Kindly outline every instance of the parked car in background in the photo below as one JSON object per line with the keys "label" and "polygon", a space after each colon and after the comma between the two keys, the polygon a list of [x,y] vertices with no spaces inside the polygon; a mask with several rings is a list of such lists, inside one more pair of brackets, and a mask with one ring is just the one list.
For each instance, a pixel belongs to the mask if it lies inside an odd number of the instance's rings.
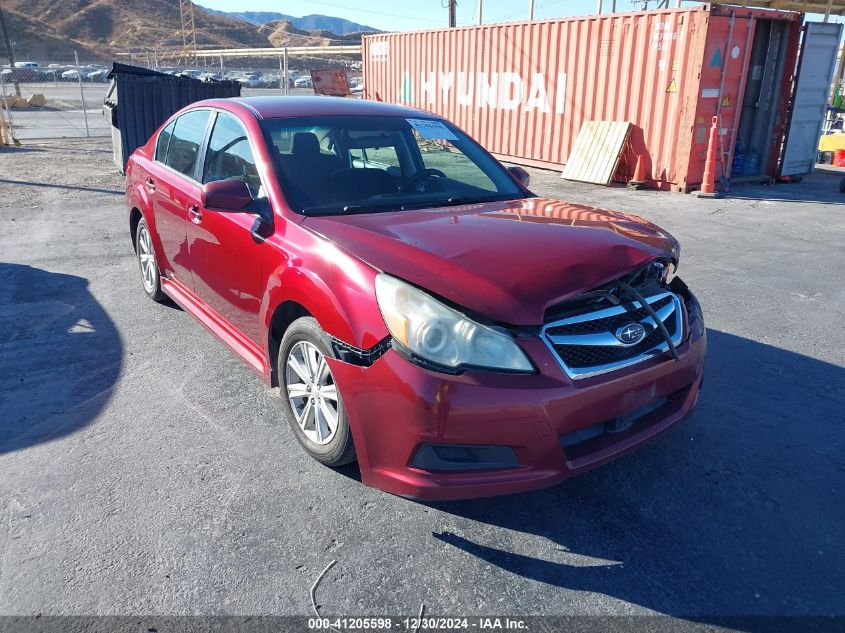
{"label": "parked car in background", "polygon": [[197,76],[197,79],[204,81],[220,81],[224,78],[220,74],[214,73],[206,72]]}
{"label": "parked car in background", "polygon": [[281,75],[277,73],[265,73],[260,75],[260,87],[267,89],[276,89],[281,87]]}
{"label": "parked car in background", "polygon": [[91,82],[107,82],[110,71],[106,69],[99,69],[88,73],[85,79]]}
{"label": "parked car in background", "polygon": [[126,173],[128,224],[145,294],[157,302],[169,296],[208,328],[271,385],[279,384],[284,415],[305,452],[326,465],[338,466],[358,459],[363,482],[397,494],[426,499],[450,499],[520,492],[551,485],[606,462],[681,422],[694,408],[702,381],[706,339],[702,313],[696,298],[676,274],[681,249],[671,234],[636,216],[535,196],[528,188],[528,173],[519,167],[506,168],[453,124],[429,112],[379,102],[315,97],[263,97],[200,101],[175,114],[129,160]]}
{"label": "parked car in background", "polygon": [[262,76],[258,73],[243,73],[234,79],[243,85],[243,86],[251,88],[257,88],[262,86]]}
{"label": "parked car in background", "polygon": [[69,81],[78,81],[80,78],[84,80],[87,77],[88,73],[86,70],[79,68],[71,68],[61,73],[62,80]]}
{"label": "parked car in background", "polygon": [[294,81],[294,87],[299,88],[313,88],[313,84],[311,76],[302,76]]}
{"label": "parked car in background", "polygon": [[190,78],[197,78],[204,73],[203,71],[196,69],[185,69],[178,72],[179,75]]}
{"label": "parked car in background", "polygon": [[38,69],[30,67],[19,67],[11,68],[7,65],[0,70],[0,74],[4,82],[29,82],[36,81],[38,77]]}

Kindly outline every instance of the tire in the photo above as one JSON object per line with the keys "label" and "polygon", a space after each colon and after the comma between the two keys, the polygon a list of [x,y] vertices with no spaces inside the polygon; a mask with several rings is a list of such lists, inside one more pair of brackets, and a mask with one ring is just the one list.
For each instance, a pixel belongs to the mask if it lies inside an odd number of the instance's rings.
{"label": "tire", "polygon": [[151,233],[145,219],[142,217],[137,225],[135,238],[136,254],[144,292],[152,301],[163,302],[167,296],[162,292],[160,282],[160,274],[155,257],[155,253],[152,244]]}
{"label": "tire", "polygon": [[289,423],[298,441],[310,456],[327,466],[336,467],[356,461],[357,457],[342,397],[335,384],[329,367],[325,362],[325,357],[335,358],[329,338],[313,317],[302,317],[293,322],[285,333],[280,346],[277,362],[277,372],[283,408]]}

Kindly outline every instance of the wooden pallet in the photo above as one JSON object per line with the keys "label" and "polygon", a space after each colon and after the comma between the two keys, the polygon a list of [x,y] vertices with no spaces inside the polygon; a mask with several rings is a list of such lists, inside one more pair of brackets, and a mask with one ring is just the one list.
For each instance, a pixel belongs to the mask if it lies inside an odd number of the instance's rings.
{"label": "wooden pallet", "polygon": [[610,183],[617,169],[619,161],[631,131],[632,123],[625,121],[585,121],[582,125],[571,153],[566,163],[561,177],[565,179],[606,185]]}

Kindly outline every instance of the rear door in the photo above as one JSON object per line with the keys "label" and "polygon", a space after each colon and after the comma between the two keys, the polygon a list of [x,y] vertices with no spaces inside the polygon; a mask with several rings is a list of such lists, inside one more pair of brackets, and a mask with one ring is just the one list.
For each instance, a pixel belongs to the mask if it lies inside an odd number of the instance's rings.
{"label": "rear door", "polygon": [[165,157],[160,163],[157,159],[155,173],[151,173],[147,186],[154,189],[153,202],[157,233],[161,242],[165,261],[159,263],[163,274],[170,279],[175,279],[188,288],[193,288],[187,237],[188,216],[198,208],[201,191],[199,180],[201,168],[199,164],[200,150],[207,132],[211,111],[206,109],[190,110],[177,118],[168,143]]}
{"label": "rear door", "polygon": [[821,132],[828,95],[836,63],[837,51],[842,32],[842,25],[838,23],[822,23],[808,22],[805,28],[784,151],[779,175],[786,176],[807,174],[814,168],[819,138]]}

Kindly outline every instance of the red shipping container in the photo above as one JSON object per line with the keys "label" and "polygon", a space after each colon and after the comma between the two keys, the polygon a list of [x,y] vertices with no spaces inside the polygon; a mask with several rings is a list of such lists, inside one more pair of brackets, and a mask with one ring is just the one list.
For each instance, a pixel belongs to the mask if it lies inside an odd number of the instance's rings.
{"label": "red shipping container", "polygon": [[500,158],[517,163],[562,170],[584,120],[628,120],[635,126],[616,178],[624,181],[632,176],[637,154],[642,154],[651,186],[687,192],[701,183],[710,122],[715,114],[720,120],[718,175],[730,176],[733,149],[741,142],[745,155],[745,175],[775,176],[784,137],[803,14],[737,7],[703,5],[694,8],[625,13],[414,32],[374,34],[363,38],[365,98],[406,104],[432,111],[453,121]]}

